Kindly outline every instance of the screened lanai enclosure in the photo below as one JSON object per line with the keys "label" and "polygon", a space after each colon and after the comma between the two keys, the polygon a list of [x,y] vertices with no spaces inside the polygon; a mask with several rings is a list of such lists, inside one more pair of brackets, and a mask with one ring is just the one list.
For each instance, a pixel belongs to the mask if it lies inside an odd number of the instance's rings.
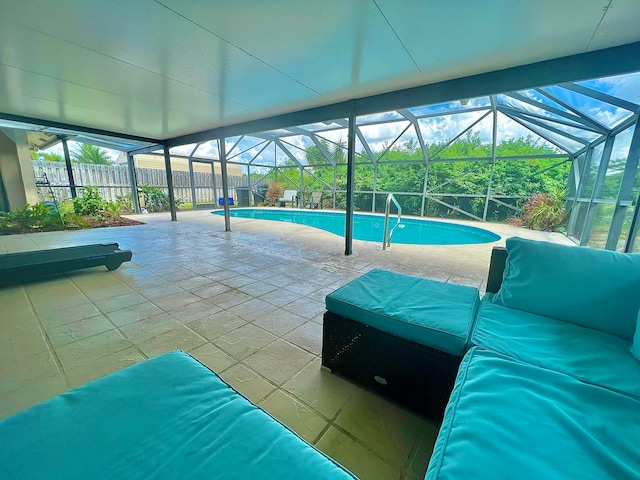
{"label": "screened lanai enclosure", "polygon": [[[388,194],[394,194],[405,215],[453,218],[482,221],[519,223],[528,202],[546,198],[564,206],[558,228],[580,244],[622,251],[639,251],[637,209],[640,184],[638,161],[640,150],[640,131],[637,127],[640,108],[640,74],[636,73],[498,94],[432,105],[423,105],[354,117],[354,211],[383,213]],[[298,192],[298,207],[308,206],[311,194],[321,195],[321,208],[345,210],[347,205],[349,118],[333,118],[325,121],[224,138],[224,154],[227,164],[241,167],[243,175],[242,190],[250,190],[242,206],[260,206],[265,203],[265,188],[274,181]],[[209,162],[221,172],[220,140],[171,148],[171,155],[188,158],[190,162]]]}

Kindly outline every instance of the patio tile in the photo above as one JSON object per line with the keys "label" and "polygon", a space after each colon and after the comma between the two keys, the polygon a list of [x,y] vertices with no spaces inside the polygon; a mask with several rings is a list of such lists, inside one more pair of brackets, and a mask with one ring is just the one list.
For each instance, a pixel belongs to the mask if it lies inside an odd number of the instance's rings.
{"label": "patio tile", "polygon": [[225,279],[220,280],[220,282],[232,288],[236,289],[240,287],[252,284],[256,282],[256,279],[243,275],[237,275],[232,277]]}
{"label": "patio tile", "polygon": [[166,298],[166,297],[183,292],[186,291],[185,290],[172,283],[163,280],[163,284],[155,285],[151,287],[144,288],[139,290],[142,295],[151,300]]}
{"label": "patio tile", "polygon": [[190,278],[176,282],[174,283],[185,290],[191,291],[199,289],[211,284],[214,282],[210,278],[203,276],[195,276]]}
{"label": "patio tile", "polygon": [[254,265],[246,264],[236,264],[229,267],[227,267],[231,270],[241,274],[247,274],[261,268],[262,267]]}
{"label": "patio tile", "polygon": [[190,323],[189,327],[201,335],[210,340],[214,340],[221,336],[247,324],[246,321],[228,311],[223,310],[213,315],[195,321]]}
{"label": "patio tile", "polygon": [[326,309],[324,302],[320,302],[307,297],[303,297],[284,306],[284,308],[290,311],[308,319],[312,319],[323,313]]}
{"label": "patio tile", "polygon": [[29,384],[18,390],[13,391],[0,396],[0,420],[18,412],[54,397],[64,392],[68,389],[63,377],[60,373],[55,375]]}
{"label": "patio tile", "polygon": [[232,290],[209,298],[207,300],[212,303],[224,309],[228,309],[235,306],[247,301],[253,298],[252,296],[236,290]]}
{"label": "patio tile", "polygon": [[66,310],[76,307],[86,307],[87,305],[91,305],[90,300],[82,293],[76,290],[75,292],[69,293],[64,293],[53,289],[49,296],[42,296],[37,299],[31,298],[34,308],[39,316],[55,311]]}
{"label": "patio tile", "polygon": [[236,364],[221,373],[222,379],[251,401],[255,403],[259,402],[277,388],[255,372],[241,364]]}
{"label": "patio tile", "polygon": [[[179,268],[175,268],[171,270],[160,274],[162,277],[171,282],[177,284],[182,281],[184,281],[198,276],[198,274],[190,270],[186,269]],[[193,262],[197,264],[197,259],[194,259]]]}
{"label": "patio tile", "polygon": [[313,443],[327,426],[327,421],[309,408],[284,392],[277,390],[272,394],[260,402],[260,406],[280,421],[286,425],[308,442]]}
{"label": "patio tile", "polygon": [[417,440],[414,442],[414,446],[406,462],[403,472],[404,477],[408,480],[424,480],[433,449],[439,430],[439,425],[427,421]]}
{"label": "patio tile", "polygon": [[332,425],[323,435],[315,446],[344,466],[361,479],[374,480],[383,480],[396,479],[400,478],[400,473],[401,469],[397,466],[393,466],[381,459],[356,441],[334,427]]}
{"label": "patio tile", "polygon": [[260,299],[264,300],[274,305],[282,307],[303,297],[295,293],[282,289],[277,289],[269,293],[260,296]]}
{"label": "patio tile", "polygon": [[132,347],[124,349],[99,358],[89,358],[66,370],[65,372],[72,388],[76,388],[89,382],[139,362],[145,360],[138,350]]}
{"label": "patio tile", "polygon": [[190,303],[201,301],[202,299],[196,295],[192,293],[183,290],[181,292],[166,296],[153,299],[153,302],[159,307],[166,311],[170,311],[184,306]]}
{"label": "patio tile", "polygon": [[321,363],[318,358],[304,368],[288,382],[284,384],[283,388],[291,394],[316,410],[329,419],[333,419],[338,412],[355,392],[357,387],[352,383],[340,377],[320,369]]}
{"label": "patio tile", "polygon": [[148,287],[162,284],[167,282],[162,277],[147,269],[142,267],[138,267],[134,269],[123,269],[122,266],[117,270],[111,273],[121,281],[131,287],[137,290],[144,287]]}
{"label": "patio tile", "polygon": [[229,287],[221,283],[211,283],[202,287],[191,290],[191,292],[195,294],[204,299],[208,299],[208,298],[233,290]]}
{"label": "patio tile", "polygon": [[185,324],[189,323],[214,314],[222,310],[220,307],[204,300],[199,300],[174,309],[170,311],[170,315]]}
{"label": "patio tile", "polygon": [[336,424],[358,439],[373,452],[390,464],[398,468],[402,468],[414,444],[426,421],[421,417],[368,391],[358,388],[345,405],[336,420]]}
{"label": "patio tile", "polygon": [[178,324],[173,328],[164,333],[137,345],[138,348],[149,358],[156,356],[160,354],[175,350],[181,350],[188,352],[206,343],[205,339],[182,324]]}
{"label": "patio tile", "polygon": [[279,385],[291,378],[314,358],[311,354],[279,338],[244,360],[245,364],[250,367],[275,384]]}
{"label": "patio tile", "polygon": [[78,281],[78,288],[82,291],[94,302],[108,299],[112,297],[134,293],[133,291],[127,284],[120,282],[105,286],[101,285],[84,285]]}
{"label": "patio tile", "polygon": [[295,314],[278,307],[277,309],[271,311],[260,318],[253,321],[253,324],[261,327],[277,336],[281,336],[288,332],[305,323],[307,320]]}
{"label": "patio tile", "polygon": [[207,343],[191,351],[190,354],[203,364],[209,368],[214,372],[218,374],[237,363],[237,361],[212,344],[211,343]]}
{"label": "patio tile", "polygon": [[148,300],[138,293],[130,293],[123,295],[115,296],[103,299],[95,302],[97,307],[104,313],[108,313],[142,303],[146,302]]}
{"label": "patio tile", "polygon": [[180,324],[176,319],[165,313],[163,313],[133,323],[122,326],[121,330],[125,335],[129,339],[136,345],[162,334],[176,327]]}
{"label": "patio tile", "polygon": [[255,297],[258,297],[265,294],[274,291],[279,287],[260,281],[256,281],[256,282],[245,285],[236,289],[242,292],[246,293]]}
{"label": "patio tile", "polygon": [[307,295],[308,297],[320,302],[325,302],[326,296],[336,290],[334,289],[336,288],[328,287],[322,287]]}
{"label": "patio tile", "polygon": [[25,356],[47,351],[48,347],[35,318],[32,314],[31,316],[23,316],[9,320],[4,320],[0,325],[0,362],[14,361]]}
{"label": "patio tile", "polygon": [[20,358],[13,357],[3,354],[3,358],[0,362],[0,395],[16,390],[24,388],[40,380],[56,375],[60,373],[52,355],[47,349],[34,354],[21,356]]}
{"label": "patio tile", "polygon": [[251,324],[247,324],[228,333],[218,338],[215,343],[219,347],[238,360],[242,360],[255,353],[263,347],[277,339],[275,336]]}
{"label": "patio tile", "polygon": [[322,349],[322,326],[312,321],[309,321],[284,335],[283,338],[303,349],[315,355],[321,355]]}
{"label": "patio tile", "polygon": [[114,324],[120,327],[163,313],[162,309],[161,309],[149,301],[135,305],[109,313],[107,316]]}
{"label": "patio tile", "polygon": [[222,269],[207,275],[205,275],[213,281],[220,282],[224,280],[231,278],[238,275],[238,273],[236,272],[225,269]]}
{"label": "patio tile", "polygon": [[110,330],[113,328],[105,316],[100,315],[64,325],[47,329],[47,335],[52,346],[56,347],[97,334]]}
{"label": "patio tile", "polygon": [[301,280],[301,282],[294,283],[284,286],[283,288],[289,291],[305,296],[310,294],[318,289],[318,285],[305,282]]}
{"label": "patio tile", "polygon": [[252,298],[252,299],[227,309],[229,311],[249,322],[262,318],[278,308],[273,305],[260,299]]}
{"label": "patio tile", "polygon": [[64,309],[58,310],[48,310],[44,307],[41,312],[38,312],[38,317],[45,328],[54,327],[71,323],[84,319],[100,315],[102,313],[92,304],[87,302],[79,305]]}
{"label": "patio tile", "polygon": [[81,364],[110,355],[114,353],[125,349],[133,344],[131,340],[123,338],[118,332],[111,330],[78,341],[61,346],[56,348],[56,353],[65,370],[69,370]]}
{"label": "patio tile", "polygon": [[286,275],[280,274],[281,275],[272,276],[264,279],[264,282],[269,283],[279,288],[283,288],[288,285],[295,284],[299,283],[299,280],[292,277]]}

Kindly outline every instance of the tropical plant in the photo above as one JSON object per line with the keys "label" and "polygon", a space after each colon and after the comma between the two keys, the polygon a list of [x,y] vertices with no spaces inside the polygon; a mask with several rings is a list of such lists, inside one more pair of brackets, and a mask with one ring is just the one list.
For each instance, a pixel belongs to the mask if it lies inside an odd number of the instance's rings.
{"label": "tropical plant", "polygon": [[133,201],[130,193],[123,195],[116,195],[116,202],[120,205],[120,209],[119,213],[129,214],[134,212]]}
{"label": "tropical plant", "polygon": [[[145,207],[149,212],[157,212],[168,211],[170,208],[170,202],[169,195],[162,190],[161,188],[146,184],[144,184],[139,187],[143,195]],[[183,203],[181,199],[175,199],[176,208]]]}
{"label": "tropical plant", "polygon": [[265,196],[265,205],[273,206],[277,206],[279,199],[284,195],[285,186],[281,183],[273,181],[269,184]]}
{"label": "tropical plant", "polygon": [[82,197],[78,197],[73,199],[74,212],[78,215],[88,215],[94,217],[98,217],[106,211],[107,204],[100,194],[97,186],[87,186],[83,188],[83,192]]}
{"label": "tropical plant", "polygon": [[64,228],[57,211],[54,205],[40,203],[33,205],[26,204],[25,207],[14,212],[0,212],[0,234],[17,233],[27,233],[32,231],[55,230]]}
{"label": "tropical plant", "polygon": [[91,144],[81,144],[79,149],[74,150],[71,155],[75,162],[89,164],[111,164],[107,151]]}
{"label": "tropical plant", "polygon": [[512,224],[538,230],[547,231],[555,231],[562,230],[567,219],[568,215],[565,209],[565,203],[566,191],[558,188],[556,191],[550,194],[540,193],[534,195],[528,200],[523,209],[524,213],[520,218],[513,219]]}

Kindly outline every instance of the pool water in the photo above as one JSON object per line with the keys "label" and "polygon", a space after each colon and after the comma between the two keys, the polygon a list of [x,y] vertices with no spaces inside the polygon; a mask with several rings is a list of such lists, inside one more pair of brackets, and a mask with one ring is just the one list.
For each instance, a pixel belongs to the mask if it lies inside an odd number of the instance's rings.
{"label": "pool water", "polygon": [[[393,233],[392,243],[406,244],[449,245],[473,244],[494,242],[500,239],[499,235],[477,227],[454,224],[422,219],[402,217],[401,224]],[[230,209],[230,217],[278,221],[300,224],[321,229],[345,237],[345,212],[335,212],[254,208]],[[383,238],[384,217],[380,215],[354,213],[354,220],[353,239],[377,242],[382,242]],[[389,216],[389,230],[396,222],[397,216]],[[217,215],[224,215],[224,210],[215,210],[210,213]]]}

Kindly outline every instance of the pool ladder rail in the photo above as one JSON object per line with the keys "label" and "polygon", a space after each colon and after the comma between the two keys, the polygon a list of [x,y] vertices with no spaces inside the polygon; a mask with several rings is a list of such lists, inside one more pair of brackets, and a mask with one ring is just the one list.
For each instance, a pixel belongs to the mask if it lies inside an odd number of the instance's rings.
{"label": "pool ladder rail", "polygon": [[[390,248],[392,236],[396,228],[400,225],[401,221],[402,209],[400,205],[396,199],[393,194],[388,194],[386,201],[385,216],[383,238],[383,251],[387,250],[387,248]],[[390,231],[388,229],[390,210],[392,200],[395,205],[397,209],[397,219],[396,224],[392,227]]]}

